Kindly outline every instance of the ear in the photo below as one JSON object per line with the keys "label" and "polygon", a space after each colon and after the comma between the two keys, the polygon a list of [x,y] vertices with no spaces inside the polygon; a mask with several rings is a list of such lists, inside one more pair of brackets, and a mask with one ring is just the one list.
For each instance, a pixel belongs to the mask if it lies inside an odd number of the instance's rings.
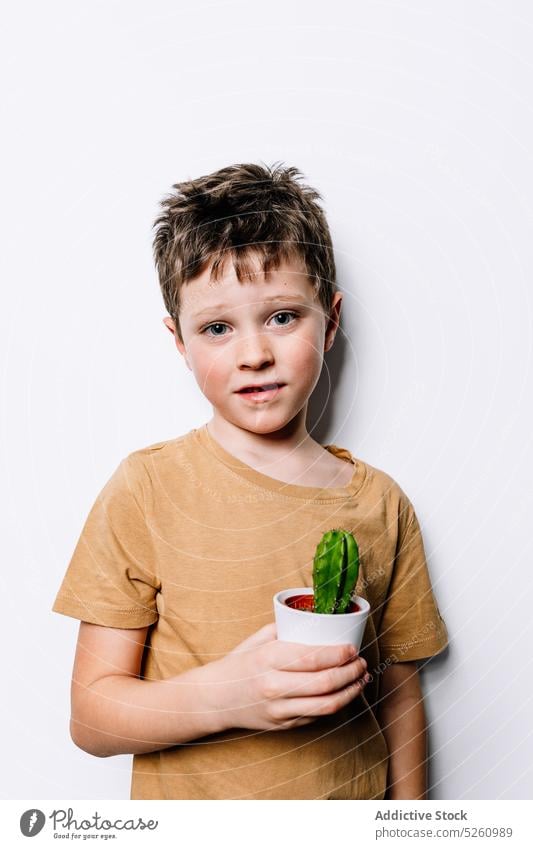
{"label": "ear", "polygon": [[333,345],[335,337],[339,324],[342,300],[343,296],[342,293],[337,291],[334,295],[331,306],[330,315],[327,322],[324,345],[324,352],[329,351]]}
{"label": "ear", "polygon": [[175,333],[175,326],[173,320],[168,316],[162,319],[164,324],[170,332],[174,335]]}
{"label": "ear", "polygon": [[163,320],[164,324],[174,337],[176,346],[178,350],[183,357],[188,368],[192,371],[191,367],[187,359],[184,343],[180,340],[176,332],[175,324],[171,317],[167,316]]}

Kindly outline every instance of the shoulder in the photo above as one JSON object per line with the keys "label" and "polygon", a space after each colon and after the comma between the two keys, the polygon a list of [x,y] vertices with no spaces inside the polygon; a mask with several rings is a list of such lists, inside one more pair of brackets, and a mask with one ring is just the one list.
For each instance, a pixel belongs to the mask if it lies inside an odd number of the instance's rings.
{"label": "shoulder", "polygon": [[129,453],[124,459],[132,462],[141,461],[152,457],[156,455],[163,457],[173,454],[176,450],[190,438],[190,432],[179,437],[166,439],[135,450]]}
{"label": "shoulder", "polygon": [[367,472],[366,478],[368,485],[382,492],[399,499],[406,499],[408,498],[401,484],[389,473],[382,469],[371,464],[367,461],[357,461],[364,462]]}
{"label": "shoulder", "polygon": [[364,485],[360,493],[360,497],[365,499],[369,506],[386,517],[387,521],[397,519],[401,531],[405,530],[412,520],[415,514],[414,507],[402,484],[388,472],[367,462],[354,458],[356,462],[362,462],[366,472]]}
{"label": "shoulder", "polygon": [[117,470],[123,479],[127,479],[130,490],[146,493],[148,488],[152,489],[165,483],[167,478],[176,479],[182,470],[187,446],[189,442],[192,431],[181,436],[164,440],[133,450],[122,459]]}
{"label": "shoulder", "polygon": [[194,431],[192,430],[187,433],[178,437],[166,439],[135,450],[131,452],[124,458],[122,462],[131,467],[139,467],[157,463],[161,464],[170,461],[174,461],[182,455],[183,451],[189,444]]}

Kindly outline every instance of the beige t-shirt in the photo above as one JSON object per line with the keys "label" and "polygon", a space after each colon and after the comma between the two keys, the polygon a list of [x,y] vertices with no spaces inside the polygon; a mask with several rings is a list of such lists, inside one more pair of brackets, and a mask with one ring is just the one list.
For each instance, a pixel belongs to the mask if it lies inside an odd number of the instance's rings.
{"label": "beige t-shirt", "polygon": [[361,564],[355,592],[369,601],[371,609],[360,652],[374,678],[363,693],[339,712],[291,730],[271,731],[232,729],[160,751],[133,756],[131,799],[383,799],[386,788],[388,748],[375,716],[382,670],[392,663],[434,656],[447,645],[447,631],[433,596],[419,525],[410,500],[391,477],[333,444],[325,448],[355,466],[350,484],[340,488],[320,488],[288,484],[261,473],[226,451],[203,426],[178,437],[133,452],[123,459],[103,488],[89,514],[52,609],[81,620],[110,627],[137,628],[150,625],[140,677],[161,680],[221,657],[250,635],[274,619],[272,595],[285,588],[312,587],[312,568],[315,549],[326,530],[341,528],[352,532],[358,543]]}

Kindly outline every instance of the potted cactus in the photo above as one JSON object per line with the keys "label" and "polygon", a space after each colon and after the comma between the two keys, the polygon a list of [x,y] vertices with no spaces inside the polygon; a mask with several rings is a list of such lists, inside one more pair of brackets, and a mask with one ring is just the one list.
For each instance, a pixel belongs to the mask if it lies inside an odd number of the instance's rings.
{"label": "potted cactus", "polygon": [[307,644],[328,644],[351,643],[359,650],[370,607],[367,600],[354,594],[359,571],[359,553],[356,540],[350,532],[340,529],[334,529],[325,533],[316,548],[313,564],[313,588],[293,588],[276,593],[273,598],[278,639]]}

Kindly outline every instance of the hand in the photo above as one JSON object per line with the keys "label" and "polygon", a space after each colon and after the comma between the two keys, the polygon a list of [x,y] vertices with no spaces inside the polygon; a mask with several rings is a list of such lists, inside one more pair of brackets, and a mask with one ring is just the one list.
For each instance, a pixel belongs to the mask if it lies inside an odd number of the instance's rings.
{"label": "hand", "polygon": [[211,688],[214,702],[219,710],[223,729],[239,727],[260,730],[277,730],[293,728],[311,723],[319,717],[337,712],[360,694],[367,682],[361,678],[365,675],[367,664],[350,645],[312,646],[276,640],[276,623],[270,623],[247,638],[221,659],[210,664],[209,681],[216,686]]}

